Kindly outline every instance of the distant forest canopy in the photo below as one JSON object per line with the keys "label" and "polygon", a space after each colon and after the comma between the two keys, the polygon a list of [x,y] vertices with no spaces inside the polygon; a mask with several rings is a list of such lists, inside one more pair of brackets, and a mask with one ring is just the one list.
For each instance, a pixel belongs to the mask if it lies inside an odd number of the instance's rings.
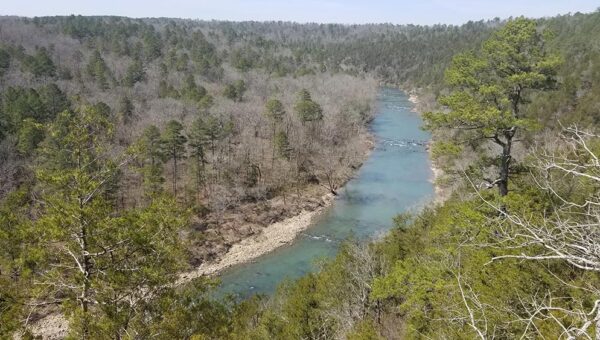
{"label": "distant forest canopy", "polygon": [[[205,76],[219,77],[218,66],[224,61],[243,71],[253,68],[262,68],[269,74],[278,75],[329,72],[343,72],[354,74],[373,72],[385,81],[393,83],[410,82],[426,85],[441,79],[444,67],[456,52],[476,47],[487,37],[492,30],[502,24],[501,20],[470,22],[461,26],[442,25],[428,26],[382,24],[358,25],[324,24],[300,24],[285,22],[237,22],[203,21],[161,18],[157,19],[133,19],[121,17],[93,17],[72,16],[68,17],[4,18],[6,43],[11,41],[9,26],[17,23],[43,27],[46,34],[67,36],[85,42],[85,46],[118,56],[136,58],[142,54],[147,63],[160,56],[168,56],[174,52],[187,54],[195,64],[195,71]],[[34,46],[49,47],[49,41],[32,42]],[[194,46],[190,43],[194,38],[199,46]],[[215,67],[215,74],[210,74],[210,67]],[[19,41],[12,41],[18,47]]]}
{"label": "distant forest canopy", "polygon": [[[521,336],[581,336],[600,329],[598,274],[597,218],[598,126],[600,114],[600,12],[532,20],[499,20],[472,22],[459,26],[354,25],[200,21],[161,18],[83,17],[0,18],[0,338],[43,316],[62,314],[71,321],[70,333],[77,338],[282,338],[323,338],[376,339],[382,337],[511,338]],[[214,282],[201,278],[183,287],[173,287],[179,273],[227,252],[228,247],[278,219],[315,207],[324,193],[334,194],[361,164],[369,148],[367,127],[372,118],[377,87],[383,83],[417,91],[424,98],[440,98],[436,112],[425,114],[426,127],[434,132],[433,159],[447,173],[438,184],[457,190],[444,205],[415,216],[398,216],[393,232],[380,242],[367,245],[349,242],[336,259],[298,281],[285,283],[272,299],[257,297],[241,302],[209,299]],[[499,195],[479,188],[495,186],[499,168],[505,184]],[[562,229],[577,237],[565,241]],[[521,256],[519,261],[496,261]],[[557,241],[564,248],[547,247]]]}

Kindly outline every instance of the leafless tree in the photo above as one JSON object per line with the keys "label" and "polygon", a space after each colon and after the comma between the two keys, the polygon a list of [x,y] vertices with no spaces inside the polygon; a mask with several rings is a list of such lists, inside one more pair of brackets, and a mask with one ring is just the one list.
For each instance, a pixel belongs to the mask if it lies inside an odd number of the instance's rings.
{"label": "leafless tree", "polygon": [[[541,217],[521,215],[507,210],[501,206],[480,196],[488,206],[496,210],[499,214],[493,221],[497,227],[497,242],[484,245],[499,249],[505,253],[491,258],[490,263],[508,259],[514,259],[526,261],[539,261],[542,265],[549,261],[559,261],[570,265],[580,270],[597,275],[600,271],[600,193],[597,188],[600,183],[600,162],[594,147],[600,139],[599,135],[581,130],[575,125],[563,130],[559,144],[552,150],[538,150],[532,177],[542,191],[549,193],[556,201],[550,212]],[[554,296],[549,292],[540,297],[525,297],[523,305],[529,317],[521,320],[526,323],[524,338],[531,331],[536,332],[536,322],[543,320],[553,320],[562,330],[561,338],[569,339],[582,338],[593,338],[600,339],[600,288],[591,283],[584,286],[575,286],[555,276],[561,283],[569,288],[583,291],[586,297],[593,301],[592,307],[586,310],[584,302],[571,297]],[[591,328],[595,328],[596,334],[590,334]]]}

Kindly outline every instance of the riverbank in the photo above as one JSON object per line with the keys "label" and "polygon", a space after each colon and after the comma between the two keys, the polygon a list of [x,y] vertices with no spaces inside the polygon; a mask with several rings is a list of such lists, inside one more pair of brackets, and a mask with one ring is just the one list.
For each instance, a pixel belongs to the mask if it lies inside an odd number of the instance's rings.
{"label": "riverbank", "polygon": [[[253,215],[257,217],[254,221],[245,225],[238,223],[237,227],[233,228],[237,235],[237,241],[231,243],[230,247],[226,250],[221,249],[212,259],[203,262],[190,271],[181,274],[177,284],[182,284],[200,276],[214,276],[231,267],[250,262],[283,246],[291,244],[298,235],[310,228],[315,219],[334,203],[335,197],[322,186],[307,187],[303,194],[304,198],[292,195],[287,199],[288,203],[281,197],[277,197],[266,204],[267,215],[261,217],[251,209],[247,209],[243,212],[247,215]],[[366,132],[361,138],[362,149],[360,160],[351,167],[352,171],[347,172],[341,181],[338,190],[354,177],[364,162],[369,157],[375,146],[374,136]],[[276,221],[261,226],[255,220],[275,220]]]}
{"label": "riverbank", "polygon": [[207,262],[202,264],[194,270],[181,275],[178,284],[184,283],[201,276],[218,274],[221,271],[233,266],[249,262],[280,247],[291,243],[302,232],[310,227],[314,218],[320,214],[332,204],[335,197],[331,194],[327,194],[322,197],[318,208],[310,211],[303,211],[297,215],[279,222],[273,224],[263,229],[261,233],[251,238],[244,239],[239,243],[233,245],[230,249],[219,261],[213,262]]}
{"label": "riverbank", "polygon": [[[442,203],[450,196],[450,191],[439,183],[444,175],[444,171],[438,166],[432,157],[431,144],[433,140],[427,148],[431,166],[432,176],[431,181],[434,186],[434,203]],[[408,100],[415,105],[413,111],[421,115],[425,111],[432,109],[435,104],[430,98],[427,100],[422,100],[416,90],[412,90],[410,91],[406,91],[409,95]]]}

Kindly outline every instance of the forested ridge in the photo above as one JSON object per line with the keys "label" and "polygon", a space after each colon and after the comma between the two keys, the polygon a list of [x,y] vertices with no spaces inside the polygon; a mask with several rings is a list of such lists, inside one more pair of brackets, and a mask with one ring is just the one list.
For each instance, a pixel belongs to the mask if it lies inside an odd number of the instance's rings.
{"label": "forested ridge", "polygon": [[[522,18],[469,23],[459,26],[336,25],[91,17],[0,18],[0,336],[32,337],[37,320],[47,315],[64,315],[70,326],[56,333],[77,338],[275,338],[279,339],[512,338],[594,338],[600,331],[600,265],[598,221],[600,82],[600,12],[531,20]],[[206,277],[175,286],[181,272],[222,255],[230,246],[275,221],[319,205],[319,196],[337,191],[366,157],[369,148],[368,133],[377,85],[390,84],[421,94],[425,127],[435,134],[430,154],[444,174],[435,184],[452,194],[447,200],[417,213],[397,216],[392,233],[370,244],[349,239],[334,260],[321,262],[319,270],[294,282],[285,282],[272,297],[213,298],[214,281]]]}

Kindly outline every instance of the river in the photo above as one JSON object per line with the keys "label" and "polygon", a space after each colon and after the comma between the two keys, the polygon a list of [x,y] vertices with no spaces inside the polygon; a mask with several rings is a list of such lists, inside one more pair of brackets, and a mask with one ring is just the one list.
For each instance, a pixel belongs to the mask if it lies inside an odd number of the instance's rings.
{"label": "river", "polygon": [[314,225],[298,237],[293,244],[276,250],[257,259],[253,262],[233,267],[222,273],[220,293],[236,293],[243,298],[256,293],[272,294],[280,282],[286,278],[295,279],[312,270],[317,259],[335,256],[340,243],[351,236],[362,239],[379,237],[393,226],[392,218],[400,212],[418,209],[432,199],[434,191],[431,181],[432,175],[428,154],[425,146],[431,136],[421,129],[422,121],[419,115],[412,111],[413,106],[404,92],[390,88],[382,88],[378,93],[376,115],[371,125],[372,132],[376,139],[376,147],[353,179],[341,190],[332,207],[314,221]]}

